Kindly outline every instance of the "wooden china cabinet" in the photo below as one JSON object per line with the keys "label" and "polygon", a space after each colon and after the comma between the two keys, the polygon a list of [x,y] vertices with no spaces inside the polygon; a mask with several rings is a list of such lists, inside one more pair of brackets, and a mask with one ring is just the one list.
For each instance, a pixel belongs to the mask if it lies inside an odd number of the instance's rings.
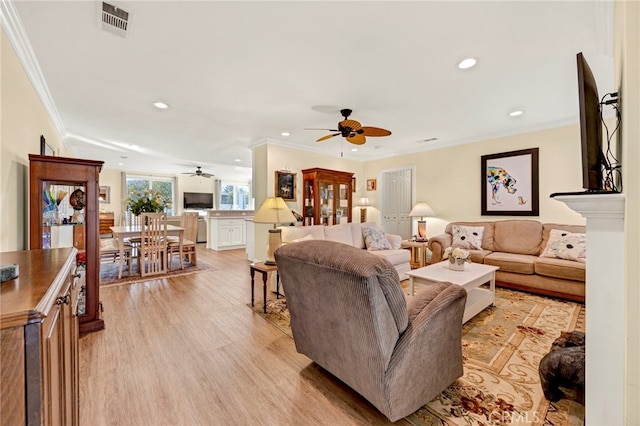
{"label": "wooden china cabinet", "polygon": [[76,261],[80,277],[80,291],[78,304],[79,330],[82,334],[104,329],[99,296],[99,174],[103,165],[101,161],[30,154],[30,205],[29,209],[30,225],[30,249],[50,249],[66,247],[75,247],[78,251]]}
{"label": "wooden china cabinet", "polygon": [[320,224],[331,225],[352,222],[352,180],[354,173],[317,168],[303,170],[303,196],[304,225],[307,226]]}

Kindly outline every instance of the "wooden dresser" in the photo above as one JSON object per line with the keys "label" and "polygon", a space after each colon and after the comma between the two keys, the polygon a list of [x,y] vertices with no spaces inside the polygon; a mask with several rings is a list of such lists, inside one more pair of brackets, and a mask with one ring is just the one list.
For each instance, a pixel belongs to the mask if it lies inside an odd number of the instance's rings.
{"label": "wooden dresser", "polygon": [[113,212],[99,212],[99,234],[102,235],[107,234],[111,234],[111,230],[110,227],[115,225],[114,214]]}
{"label": "wooden dresser", "polygon": [[78,293],[83,285],[84,273],[76,270],[76,248],[61,248],[57,249],[36,250],[0,253],[3,264],[19,264],[19,277],[1,284],[0,311],[0,390],[0,425],[38,424],[49,425],[77,425],[79,421],[78,401],[79,397],[78,352],[79,325],[78,316]]}

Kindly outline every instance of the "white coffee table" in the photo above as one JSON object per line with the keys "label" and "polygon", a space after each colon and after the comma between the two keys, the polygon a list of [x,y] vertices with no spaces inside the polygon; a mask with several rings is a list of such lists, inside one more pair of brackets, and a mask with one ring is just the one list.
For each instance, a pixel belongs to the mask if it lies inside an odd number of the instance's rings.
{"label": "white coffee table", "polygon": [[[409,287],[410,295],[414,296],[414,287],[416,283],[423,284],[428,284],[440,282],[449,282],[463,287],[467,292],[467,297],[463,319],[463,324],[487,307],[492,305],[495,300],[495,272],[500,267],[475,263],[466,263],[464,271],[453,271],[448,268],[448,260],[407,272],[410,278]],[[478,287],[488,282],[490,286],[489,290],[478,288]]]}

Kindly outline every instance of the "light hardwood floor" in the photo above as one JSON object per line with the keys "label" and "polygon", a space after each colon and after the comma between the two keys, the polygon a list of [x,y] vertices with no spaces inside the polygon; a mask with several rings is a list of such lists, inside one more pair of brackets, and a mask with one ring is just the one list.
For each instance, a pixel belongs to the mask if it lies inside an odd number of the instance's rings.
{"label": "light hardwood floor", "polygon": [[[80,338],[80,425],[382,425],[391,423],[363,398],[304,356],[296,352],[293,340],[249,309],[250,295],[249,263],[244,250],[216,252],[198,244],[198,259],[214,265],[218,270],[118,286],[101,288],[100,298],[103,303],[106,329]],[[261,300],[263,293],[256,275],[256,300]],[[409,424],[401,420],[395,424]]]}

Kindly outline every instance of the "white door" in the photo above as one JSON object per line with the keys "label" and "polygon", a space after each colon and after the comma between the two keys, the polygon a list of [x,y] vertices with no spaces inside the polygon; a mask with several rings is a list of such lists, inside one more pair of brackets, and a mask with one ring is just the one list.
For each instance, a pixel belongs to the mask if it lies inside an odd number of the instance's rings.
{"label": "white door", "polygon": [[414,172],[413,168],[400,169],[385,171],[381,173],[381,185],[379,189],[381,196],[381,209],[382,225],[385,231],[389,233],[401,235],[405,239],[410,239],[412,231],[411,219],[408,215],[413,205],[413,180]]}

